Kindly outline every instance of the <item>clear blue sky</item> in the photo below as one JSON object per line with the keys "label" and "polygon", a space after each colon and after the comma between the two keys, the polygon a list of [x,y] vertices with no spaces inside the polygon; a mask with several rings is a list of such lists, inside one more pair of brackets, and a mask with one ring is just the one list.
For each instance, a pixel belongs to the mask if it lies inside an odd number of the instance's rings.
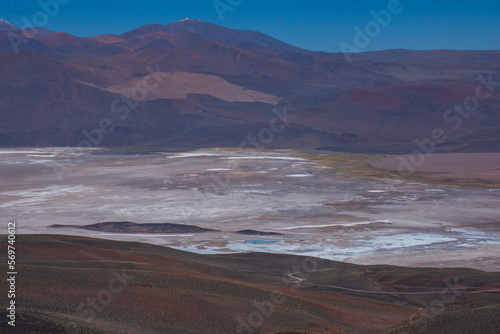
{"label": "clear blue sky", "polygon": [[[120,1],[98,0],[70,0],[67,4],[61,5],[58,14],[50,18],[45,28],[57,31],[63,31],[81,37],[110,33],[119,34],[149,23],[167,24],[186,17],[203,20],[231,28],[254,30],[260,31],[291,44],[307,49],[334,52],[340,51],[339,45],[342,41],[354,45],[355,27],[365,28],[366,24],[374,19],[369,12],[387,9],[389,0],[355,0],[347,1],[325,0],[219,0],[223,3],[233,3],[231,11],[225,11],[223,21],[214,9],[213,0],[124,0]],[[455,1],[447,0],[400,0],[403,9],[401,13],[393,15],[391,23],[380,31],[362,51],[402,48],[409,49],[500,49],[500,0]],[[0,0],[0,16],[15,25],[22,26],[22,16],[32,20],[35,14],[42,10],[37,0]],[[41,0],[47,2],[57,0]]]}

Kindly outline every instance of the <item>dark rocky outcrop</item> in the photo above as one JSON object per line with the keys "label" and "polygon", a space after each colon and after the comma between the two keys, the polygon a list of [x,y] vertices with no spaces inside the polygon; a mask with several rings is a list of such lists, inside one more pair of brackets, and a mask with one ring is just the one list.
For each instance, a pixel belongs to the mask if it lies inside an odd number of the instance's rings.
{"label": "dark rocky outcrop", "polygon": [[131,222],[105,222],[89,225],[80,226],[72,225],[51,225],[50,228],[73,228],[84,229],[94,231],[114,233],[148,233],[152,234],[167,233],[199,233],[216,231],[217,230],[202,228],[198,226],[166,223],[160,224],[139,224]]}

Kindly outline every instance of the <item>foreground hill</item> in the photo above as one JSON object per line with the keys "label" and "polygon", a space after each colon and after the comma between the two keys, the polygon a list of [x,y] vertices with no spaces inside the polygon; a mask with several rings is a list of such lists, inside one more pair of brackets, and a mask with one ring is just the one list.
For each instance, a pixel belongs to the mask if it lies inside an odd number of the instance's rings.
{"label": "foreground hill", "polygon": [[16,327],[8,333],[208,333],[424,333],[449,333],[451,327],[454,333],[494,333],[500,330],[498,319],[500,312],[500,274],[462,268],[410,268],[387,266],[360,266],[324,260],[285,255],[257,253],[226,255],[199,255],[146,244],[102,240],[69,236],[37,235],[19,235],[17,240],[18,274],[16,308],[17,312]]}
{"label": "foreground hill", "polygon": [[[74,146],[79,145],[201,147],[293,147],[374,152],[410,152],[421,148],[415,141],[434,139],[438,151],[500,151],[500,130],[500,51],[463,51],[441,50],[426,51],[392,50],[354,54],[348,63],[343,54],[307,51],[287,44],[259,32],[230,29],[199,20],[185,19],[168,25],[150,24],[120,35],[106,35],[84,38],[44,30],[25,39],[16,27],[3,22],[0,26],[0,146]],[[444,131],[445,136],[433,136],[435,129]],[[12,44],[13,34],[23,38]],[[102,120],[113,126],[102,129]],[[94,140],[88,138],[88,132],[94,133]],[[249,144],[248,136],[258,138]]]}

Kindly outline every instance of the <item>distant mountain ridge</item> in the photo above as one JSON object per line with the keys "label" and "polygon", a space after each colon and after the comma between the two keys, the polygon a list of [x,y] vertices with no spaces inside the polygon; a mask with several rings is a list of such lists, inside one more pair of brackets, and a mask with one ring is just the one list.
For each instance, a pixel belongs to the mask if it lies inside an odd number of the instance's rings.
{"label": "distant mountain ridge", "polygon": [[[187,148],[226,146],[322,148],[345,151],[378,152],[410,152],[421,149],[418,143],[433,141],[432,148],[440,152],[463,151],[500,151],[500,55],[500,51],[464,51],[442,50],[424,51],[392,50],[354,54],[349,64],[341,53],[312,52],[295,47],[259,32],[226,28],[211,23],[187,18],[167,25],[149,24],[119,35],[108,34],[83,38],[64,33],[47,31],[25,39],[14,49],[9,34],[16,33],[8,23],[0,21],[0,146],[73,146],[130,145]],[[477,110],[469,115],[454,109],[454,105],[474,102],[478,101]],[[438,143],[432,138],[434,129],[443,129],[447,139]],[[112,132],[105,132],[100,126],[102,119],[109,119],[113,126]],[[271,140],[261,134],[271,125],[273,130]],[[475,98],[475,91],[489,94],[483,99]],[[178,76],[181,80],[161,80]]]}
{"label": "distant mountain ridge", "polygon": [[[22,30],[21,28],[10,23],[4,19],[0,18],[0,32],[5,31],[13,33],[17,33],[24,36],[24,34],[22,34]],[[54,33],[53,31],[39,27],[35,27],[31,28],[26,29],[29,34],[33,34],[41,36],[45,36]]]}
{"label": "distant mountain ridge", "polygon": [[301,49],[278,40],[262,33],[254,31],[230,29],[200,20],[196,20],[185,18],[185,19],[166,25],[152,24],[143,26],[121,35],[118,35],[122,38],[127,39],[148,33],[161,31],[162,32],[172,34],[181,34],[185,33],[198,35],[205,40],[217,40],[228,44],[245,48],[245,43],[248,46],[252,45],[260,47],[266,47],[270,49],[286,52],[309,52],[306,50]]}

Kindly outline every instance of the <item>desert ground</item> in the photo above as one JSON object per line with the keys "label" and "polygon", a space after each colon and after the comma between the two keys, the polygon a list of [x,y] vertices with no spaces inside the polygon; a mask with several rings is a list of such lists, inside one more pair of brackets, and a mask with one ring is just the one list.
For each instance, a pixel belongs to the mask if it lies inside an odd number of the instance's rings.
{"label": "desert ground", "polygon": [[500,154],[496,153],[451,153],[449,154],[431,154],[427,155],[390,157],[379,161],[372,162],[371,165],[378,168],[395,171],[403,173],[414,173],[427,181],[448,182],[453,182],[461,184],[478,185],[483,185],[488,188],[500,184]]}
{"label": "desert ground", "polygon": [[[114,241],[76,236],[52,235],[19,235],[16,243],[18,252],[19,293],[16,299],[17,325],[7,333],[34,333],[151,334],[164,333],[187,334],[342,334],[499,333],[500,274],[464,268],[413,268],[389,266],[362,266],[320,259],[287,255],[253,253],[212,255],[191,253],[145,243]],[[8,312],[3,308],[0,314],[4,319]],[[6,247],[6,241],[0,241],[0,247]]]}
{"label": "desert ground", "polygon": [[[498,177],[500,154],[476,155],[432,155],[411,175],[397,175],[398,157],[372,155],[368,156],[316,151],[273,150],[257,152],[248,150],[210,149],[187,152],[163,152],[102,148],[85,149],[67,148],[17,148],[0,150],[0,211],[4,221],[16,221],[18,234],[63,234],[115,240],[144,242],[204,254],[255,252],[294,254],[367,265],[378,264],[443,267],[467,267],[490,271],[500,271],[500,189],[488,178]],[[53,224],[84,225],[111,221],[128,221],[138,223],[167,223],[186,224],[218,230],[214,232],[186,234],[119,234],[89,231],[71,228],[59,229],[49,228]],[[280,233],[284,235],[262,236],[241,235],[234,232],[246,229]],[[465,184],[460,180],[482,178],[484,182]]]}

